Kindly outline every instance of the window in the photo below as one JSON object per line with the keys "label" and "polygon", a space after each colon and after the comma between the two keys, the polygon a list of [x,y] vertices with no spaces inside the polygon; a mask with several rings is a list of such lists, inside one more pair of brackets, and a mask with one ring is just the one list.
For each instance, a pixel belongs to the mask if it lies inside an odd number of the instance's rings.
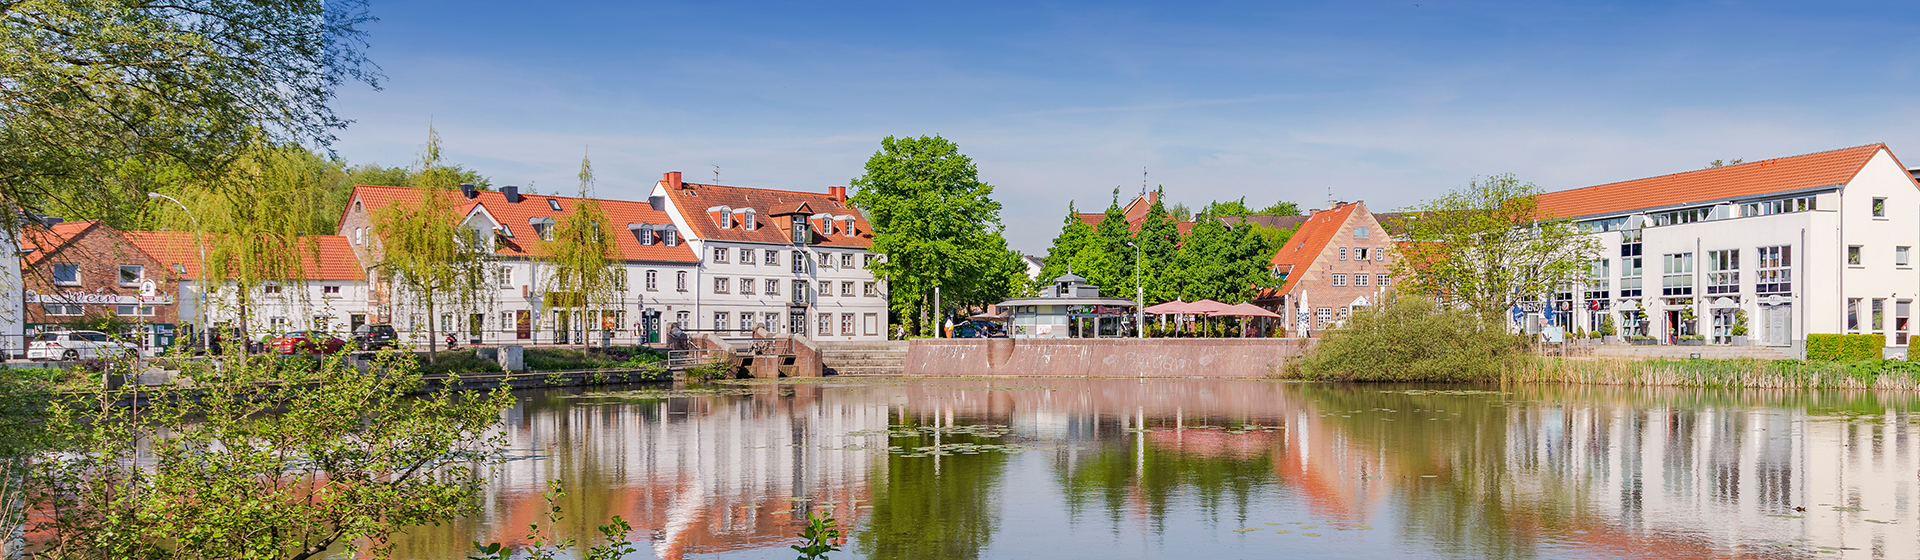
{"label": "window", "polygon": [[748,265],[752,265],[756,264],[755,259],[756,254],[753,249],[743,248],[739,250],[739,264]]}
{"label": "window", "polygon": [[763,318],[761,326],[767,330],[769,334],[777,334],[780,330],[779,320],[780,314],[776,312],[767,312],[762,315]]}
{"label": "window", "polygon": [[831,336],[833,332],[832,326],[833,318],[833,314],[829,313],[820,313],[817,317],[817,329],[816,331],[819,336]]}
{"label": "window", "polygon": [[855,315],[851,313],[842,313],[840,316],[840,335],[851,336],[855,334]]}
{"label": "window", "polygon": [[262,289],[265,294],[278,294],[282,293],[282,286],[275,284],[266,284]]}
{"label": "window", "polygon": [[1368,226],[1356,226],[1353,230],[1353,237],[1356,239],[1365,239],[1369,238],[1370,231]]}
{"label": "window", "polygon": [[1762,294],[1773,293],[1787,293],[1792,291],[1791,270],[1791,246],[1786,246],[1758,247],[1758,265],[1756,269],[1756,293]]}
{"label": "window", "polygon": [[874,313],[867,313],[862,316],[863,327],[864,335],[873,336],[878,334],[879,328],[878,314]]}
{"label": "window", "polygon": [[842,253],[840,256],[840,267],[844,269],[852,269],[854,266],[854,257],[853,253]]}
{"label": "window", "polygon": [[327,286],[323,286],[323,294],[329,294],[336,295],[340,293],[342,287],[335,285],[331,285]]}
{"label": "window", "polygon": [[154,306],[149,305],[121,304],[116,306],[115,314],[119,316],[154,316]]}
{"label": "window", "polygon": [[[1619,297],[1625,298],[1630,297],[1640,297],[1643,293],[1643,257],[1635,256],[1622,259],[1622,280],[1619,291]],[[1634,253],[1638,254],[1638,248],[1636,244]]]}
{"label": "window", "polygon": [[1339,287],[1343,287],[1347,285],[1347,275],[1343,273],[1336,273],[1331,275],[1332,286]]}
{"label": "window", "polygon": [[678,245],[679,241],[676,228],[668,227],[664,233],[664,244],[670,247]]}
{"label": "window", "polygon": [[1863,264],[1862,253],[1862,246],[1858,245],[1853,245],[1848,247],[1847,252],[1847,264],[1850,266],[1860,266]]}
{"label": "window", "polygon": [[46,315],[51,316],[79,316],[84,314],[84,306],[77,304],[43,304],[43,310]]}
{"label": "window", "polygon": [[777,266],[779,263],[779,251],[770,249],[763,252],[763,261],[766,265],[773,266]]}
{"label": "window", "polygon": [[713,328],[717,330],[726,330],[728,327],[729,317],[729,313],[724,311],[714,312]]}
{"label": "window", "polygon": [[1859,310],[1861,298],[1848,298],[1846,306],[1846,330],[1850,333],[1856,333],[1860,331],[1859,316]]}
{"label": "window", "polygon": [[803,245],[809,242],[811,238],[809,226],[804,215],[795,214],[790,217],[791,243],[798,245]]}
{"label": "window", "polygon": [[676,290],[683,292],[687,291],[687,271],[676,271]]}
{"label": "window", "polygon": [[829,281],[820,281],[818,288],[818,297],[831,297],[833,290],[833,282]]}
{"label": "window", "polygon": [[793,251],[791,256],[792,264],[792,272],[797,273],[807,273],[806,260],[806,253],[801,251]]}
{"label": "window", "polygon": [[780,291],[780,285],[779,280],[773,279],[766,279],[764,283],[764,293],[767,295],[779,295]]}
{"label": "window", "polygon": [[1625,257],[1636,257],[1642,255],[1642,244],[1643,232],[1639,230],[1626,230],[1622,232],[1622,242],[1620,256]]}
{"label": "window", "polygon": [[741,216],[739,219],[743,230],[752,231],[756,229],[755,211],[749,208],[738,212]]}
{"label": "window", "polygon": [[675,319],[675,323],[683,329],[690,328],[690,311],[683,311],[685,310],[676,312]]}
{"label": "window", "polygon": [[863,282],[862,295],[865,297],[877,297],[876,282]]}
{"label": "window", "polygon": [[562,211],[561,206],[556,198],[547,198],[546,201],[552,211],[558,212]]}
{"label": "window", "polygon": [[844,281],[840,283],[840,295],[843,297],[850,297],[854,296],[854,282],[848,281]]}
{"label": "window", "polygon": [[616,290],[623,292],[628,291],[629,270],[622,268],[615,271],[613,276],[614,286]]}
{"label": "window", "polygon": [[1895,266],[1904,267],[1910,266],[1910,247],[1906,246],[1899,246],[1895,248],[1894,261]]}
{"label": "window", "polygon": [[1611,285],[1610,265],[1611,261],[1605,258],[1591,260],[1586,281],[1587,290],[1585,294],[1585,300],[1603,300],[1610,299],[1611,295],[1610,289]]}
{"label": "window", "polygon": [[1338,253],[1339,257],[1338,257],[1340,261],[1348,261],[1348,249],[1344,247],[1340,247]]}
{"label": "window", "polygon": [[1878,197],[1874,197],[1871,203],[1871,212],[1873,217],[1879,218],[1883,218],[1887,217],[1886,208],[1886,198]]}
{"label": "window", "polygon": [[658,275],[657,270],[647,270],[645,273],[645,289],[648,291],[657,291],[658,287]]}
{"label": "window", "polygon": [[1676,225],[1704,221],[1709,218],[1710,208],[1695,208],[1657,214],[1653,216],[1655,226]]}
{"label": "window", "polygon": [[727,263],[731,252],[730,249],[722,247],[716,247],[712,249],[712,257],[711,262],[718,263]]}
{"label": "window", "polygon": [[544,221],[536,221],[530,224],[534,230],[538,238],[544,241],[553,241],[553,227],[550,220]]}
{"label": "window", "polygon": [[1662,296],[1674,296],[1691,295],[1693,291],[1693,253],[1664,254],[1663,261]]}
{"label": "window", "polygon": [[1884,333],[1885,329],[1885,304],[1886,300],[1883,298],[1875,298],[1871,300],[1871,307],[1870,324],[1874,333]]}
{"label": "window", "polygon": [[739,293],[743,295],[751,295],[755,293],[755,288],[757,283],[754,279],[748,278],[741,278],[739,281]]}
{"label": "window", "polygon": [[876,260],[877,256],[876,254],[869,253],[864,255],[864,267],[871,268]]}
{"label": "window", "polygon": [[1815,209],[1815,199],[1811,197],[1800,197],[1802,198],[1783,199],[1743,204],[1742,215],[1748,217],[1808,211]]}
{"label": "window", "polygon": [[1370,275],[1363,273],[1357,273],[1353,275],[1353,285],[1357,287],[1365,287],[1369,285]]}
{"label": "window", "polygon": [[658,243],[658,231],[651,227],[642,227],[635,231],[640,244],[649,246]]}
{"label": "window", "polygon": [[1375,285],[1381,287],[1385,287],[1389,285],[1390,275],[1385,273],[1375,274]]}
{"label": "window", "polygon": [[804,280],[792,280],[792,297],[791,301],[795,303],[805,303],[810,299],[807,297],[808,287],[808,282]]}
{"label": "window", "polygon": [[511,288],[511,269],[507,266],[497,266],[495,269],[495,277],[498,288]]}
{"label": "window", "polygon": [[716,277],[714,280],[714,284],[713,293],[718,294],[729,293],[729,279],[724,277]]}
{"label": "window", "polygon": [[1706,294],[1724,294],[1739,293],[1740,280],[1739,275],[1739,250],[1719,250],[1706,252],[1707,273],[1706,278]]}
{"label": "window", "polygon": [[823,251],[818,254],[818,258],[819,266],[823,268],[833,268],[834,266],[833,254]]}
{"label": "window", "polygon": [[53,280],[56,285],[74,285],[80,283],[80,268],[78,264],[74,263],[54,263],[52,267]]}
{"label": "window", "polygon": [[1330,325],[1332,317],[1332,309],[1328,307],[1316,308],[1315,313],[1317,321],[1318,328],[1324,328]]}
{"label": "window", "polygon": [[122,286],[137,286],[144,277],[144,267],[141,265],[121,265],[118,267],[119,275],[119,284]]}

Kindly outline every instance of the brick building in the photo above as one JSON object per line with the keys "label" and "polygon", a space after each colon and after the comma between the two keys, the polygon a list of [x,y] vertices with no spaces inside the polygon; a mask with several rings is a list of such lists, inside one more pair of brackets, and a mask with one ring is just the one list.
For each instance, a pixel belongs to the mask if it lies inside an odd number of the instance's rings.
{"label": "brick building", "polygon": [[79,323],[113,318],[130,324],[119,335],[141,345],[148,353],[156,352],[172,344],[178,319],[177,293],[178,273],[136,246],[127,236],[98,221],[83,221],[28,228],[23,233],[23,274],[26,333],[30,335]]}
{"label": "brick building", "polygon": [[1255,304],[1290,318],[1293,336],[1316,336],[1320,330],[1338,325],[1357,308],[1371,305],[1394,283],[1388,264],[1394,242],[1364,202],[1338,203],[1331,209],[1313,212],[1270,261],[1270,271],[1285,282],[1279,288],[1264,290],[1253,300]]}

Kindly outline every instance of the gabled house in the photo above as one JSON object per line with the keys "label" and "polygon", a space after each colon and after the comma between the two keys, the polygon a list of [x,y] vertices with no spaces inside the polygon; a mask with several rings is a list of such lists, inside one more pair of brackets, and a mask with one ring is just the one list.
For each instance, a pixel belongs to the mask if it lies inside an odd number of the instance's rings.
{"label": "gabled house", "polygon": [[1336,204],[1332,209],[1317,211],[1298,224],[1298,229],[1271,259],[1268,270],[1283,282],[1279,288],[1261,290],[1252,302],[1287,317],[1292,336],[1317,336],[1319,331],[1338,325],[1356,309],[1373,305],[1394,283],[1388,264],[1394,243],[1362,201]]}
{"label": "gabled house", "polygon": [[[693,278],[698,263],[692,245],[686,242],[684,226],[677,226],[660,199],[642,202],[596,199],[614,232],[622,281],[616,298],[582,314],[577,308],[551,301],[543,259],[549,256],[546,246],[560,220],[579,210],[584,198],[525,194],[512,185],[493,192],[465,186],[459,192],[401,187],[356,185],[337,228],[361,262],[370,288],[367,298],[370,322],[392,323],[397,330],[425,336],[427,320],[438,320],[437,330],[471,343],[580,343],[582,335],[597,343],[604,337],[623,342],[657,341],[662,329],[660,318],[694,310],[698,296]],[[375,224],[379,210],[392,205],[416,203],[425,195],[441,196],[458,213],[474,240],[496,260],[481,304],[468,309],[443,310],[432,318],[381,271],[382,254]]]}
{"label": "gabled house", "polygon": [[110,333],[141,345],[145,354],[157,353],[172,345],[179,325],[179,311],[175,294],[178,277],[162,263],[135,245],[127,236],[98,220],[31,225],[22,230],[22,252],[24,322],[27,336],[79,323],[111,318],[127,323],[124,332]]}
{"label": "gabled house", "polygon": [[887,284],[868,269],[882,257],[871,251],[874,231],[861,212],[849,204],[846,187],[830,187],[825,193],[686,183],[679,172],[667,172],[655,186],[648,200],[670,213],[669,227],[682,236],[699,258],[692,272],[697,290],[692,309],[676,310],[670,318],[689,329],[746,332],[758,327],[774,333],[797,334],[819,341],[886,340],[889,322]]}
{"label": "gabled house", "polygon": [[1538,207],[1553,217],[1573,220],[1587,230],[1604,248],[1583,285],[1566,287],[1539,304],[1569,311],[1559,320],[1573,330],[1597,331],[1612,323],[1619,335],[1645,337],[1665,343],[1763,344],[1800,354],[1807,333],[1876,333],[1885,335],[1888,346],[1905,347],[1911,335],[1914,300],[1920,297],[1920,272],[1916,272],[1914,248],[1920,245],[1920,186],[1885,144],[1869,145],[1751,162],[1541,194]]}

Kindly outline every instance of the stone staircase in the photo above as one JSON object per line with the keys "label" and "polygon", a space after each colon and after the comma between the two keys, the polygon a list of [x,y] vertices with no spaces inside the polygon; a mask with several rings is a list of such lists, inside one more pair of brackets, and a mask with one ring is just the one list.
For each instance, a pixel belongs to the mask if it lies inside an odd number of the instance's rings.
{"label": "stone staircase", "polygon": [[877,341],[873,342],[815,342],[822,355],[822,363],[827,375],[852,376],[903,375],[908,351],[908,341]]}

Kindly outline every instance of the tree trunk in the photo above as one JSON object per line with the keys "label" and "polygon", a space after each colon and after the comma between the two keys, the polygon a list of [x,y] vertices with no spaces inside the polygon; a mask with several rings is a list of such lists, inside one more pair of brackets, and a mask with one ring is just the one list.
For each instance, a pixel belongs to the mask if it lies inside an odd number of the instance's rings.
{"label": "tree trunk", "polygon": [[426,321],[428,329],[429,355],[429,364],[435,364],[437,356],[437,333],[435,327],[435,314],[436,306],[434,305],[433,296],[425,298],[427,306],[427,314]]}

